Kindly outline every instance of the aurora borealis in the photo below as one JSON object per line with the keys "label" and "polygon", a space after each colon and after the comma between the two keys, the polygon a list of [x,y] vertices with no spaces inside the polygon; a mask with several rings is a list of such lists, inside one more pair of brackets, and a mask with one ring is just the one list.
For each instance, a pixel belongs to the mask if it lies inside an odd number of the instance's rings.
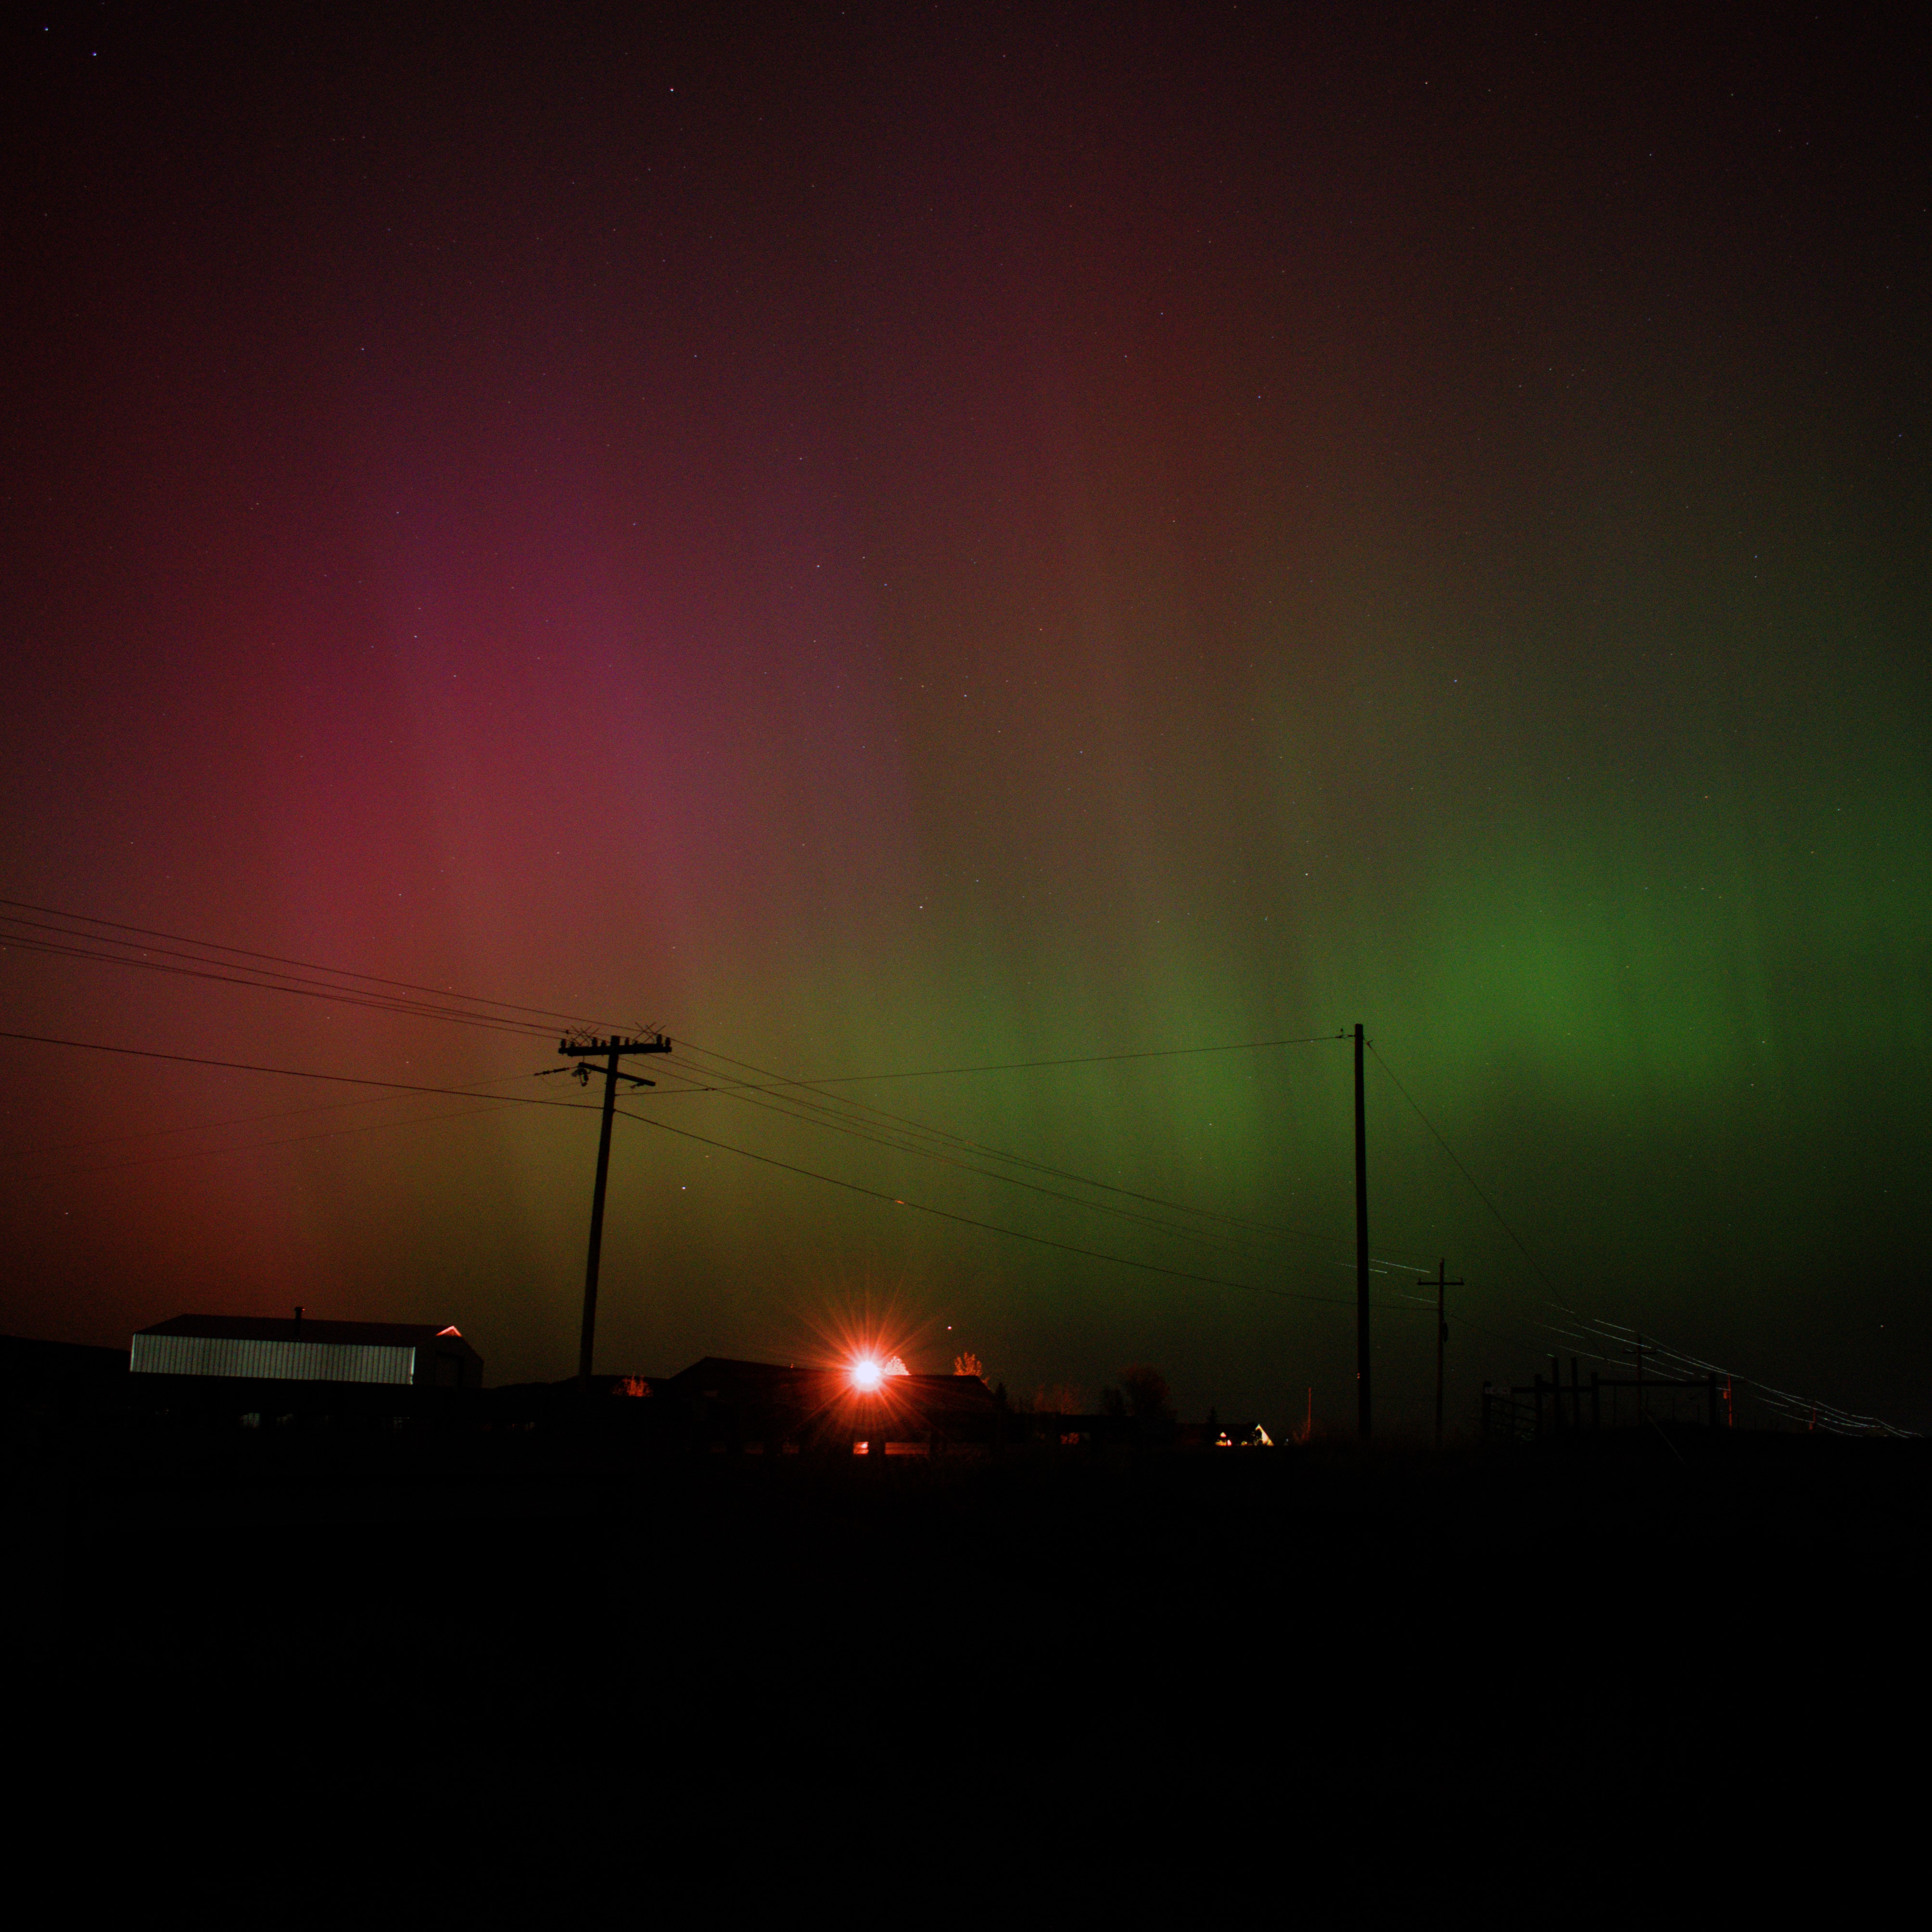
{"label": "aurora borealis", "polygon": [[[1932,808],[1925,125],[1900,16],[1502,8],[594,10],[488,22],[462,9],[367,21],[304,8],[164,19],[110,5],[8,27],[3,896],[376,974],[640,1025],[790,1076],[848,1076],[1331,1034],[1358,1020],[1569,1303],[1781,1386],[1932,1426],[1924,1384]],[[658,1371],[710,1352],[787,1360],[867,1301],[892,1308],[920,1369],[969,1347],[1018,1395],[1158,1363],[1190,1413],[1345,1415],[1352,1352],[1348,1062],[1330,1044],[842,1087],[982,1144],[1245,1222],[1214,1247],[677,1086],[678,1054],[637,1112],[830,1177],[1066,1243],[1252,1284],[1193,1284],[939,1220],[634,1124],[618,1136],[604,1262],[600,1362]],[[460,1323],[498,1382],[571,1370],[595,1120],[404,1096],[350,1110],[302,1081],[0,1042],[4,1328],[99,1342],[189,1308]],[[542,1047],[460,1028],[8,948],[0,962],[6,1028],[176,1053],[572,1100]],[[1538,1365],[1550,1290],[1376,1064],[1370,1094],[1375,1252],[1471,1284],[1452,1321],[1451,1404]],[[1430,1391],[1428,1319],[1392,1304],[1378,1316],[1378,1398],[1392,1424],[1420,1426]]]}

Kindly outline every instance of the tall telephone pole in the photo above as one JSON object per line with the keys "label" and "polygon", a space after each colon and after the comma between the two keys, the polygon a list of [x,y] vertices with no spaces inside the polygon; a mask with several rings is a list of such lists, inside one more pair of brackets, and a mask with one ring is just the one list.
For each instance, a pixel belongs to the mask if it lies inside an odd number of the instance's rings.
{"label": "tall telephone pole", "polygon": [[1467,1285],[1462,1280],[1449,1281],[1446,1279],[1446,1262],[1439,1259],[1438,1275],[1432,1283],[1426,1278],[1418,1280],[1417,1286],[1425,1287],[1433,1284],[1438,1288],[1435,1424],[1435,1448],[1439,1455],[1442,1447],[1443,1432],[1444,1354],[1448,1331],[1444,1302],[1446,1286]]}
{"label": "tall telephone pole", "polygon": [[[672,1049],[669,1040],[661,1033],[646,1040],[614,1034],[607,1038],[574,1035],[560,1041],[559,1053],[584,1063],[600,1056],[606,1060],[599,1145],[594,1186],[581,1324],[578,1377],[586,1386],[592,1371],[596,1299],[615,1094],[620,1078],[637,1086],[653,1086],[655,1082],[622,1071],[619,1060],[626,1054],[668,1054]],[[592,1071],[585,1063],[575,1070],[580,1084],[587,1084]]]}
{"label": "tall telephone pole", "polygon": [[1354,1030],[1355,1197],[1356,1202],[1358,1418],[1359,1436],[1365,1442],[1371,1436],[1370,1274],[1363,1024],[1357,1022]]}

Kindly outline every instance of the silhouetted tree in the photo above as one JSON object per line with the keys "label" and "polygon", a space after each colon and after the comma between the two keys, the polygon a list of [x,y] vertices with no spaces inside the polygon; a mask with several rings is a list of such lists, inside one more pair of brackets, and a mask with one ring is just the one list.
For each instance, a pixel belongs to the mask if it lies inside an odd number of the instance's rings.
{"label": "silhouetted tree", "polygon": [[1121,1370],[1120,1380],[1130,1412],[1136,1420],[1148,1422],[1172,1420],[1174,1414],[1168,1384],[1160,1371],[1149,1365],[1136,1365]]}

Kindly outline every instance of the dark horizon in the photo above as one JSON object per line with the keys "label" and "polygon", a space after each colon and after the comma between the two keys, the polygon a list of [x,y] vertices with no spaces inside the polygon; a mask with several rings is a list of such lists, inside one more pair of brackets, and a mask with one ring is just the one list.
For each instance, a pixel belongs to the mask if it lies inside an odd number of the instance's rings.
{"label": "dark horizon", "polygon": [[[426,8],[378,22],[306,8],[164,20],[109,4],[5,28],[8,200],[0,878],[0,1331],[105,1345],[184,1311],[458,1324],[500,1382],[572,1372],[598,1123],[556,1049],[572,1023],[664,1030],[614,1136],[597,1366],[662,1374],[708,1354],[794,1360],[868,1324],[926,1372],[970,1351],[1020,1400],[1156,1365],[1188,1416],[1353,1418],[1352,1025],[1365,1024],[1378,1430],[1426,1435],[1435,1391],[1431,1274],[1448,1264],[1450,1426],[1601,1322],[1776,1388],[1926,1430],[1932,784],[1927,170],[1918,63],[1904,11],[1270,9],[714,10],[512,21]],[[237,1066],[399,1083],[392,1096]]]}

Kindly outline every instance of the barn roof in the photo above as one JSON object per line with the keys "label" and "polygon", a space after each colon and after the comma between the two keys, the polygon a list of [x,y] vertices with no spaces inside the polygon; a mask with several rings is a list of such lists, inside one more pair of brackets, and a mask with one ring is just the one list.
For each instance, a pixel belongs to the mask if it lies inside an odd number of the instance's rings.
{"label": "barn roof", "polygon": [[429,1348],[439,1343],[473,1352],[453,1325],[440,1329],[430,1324],[395,1324],[193,1314],[184,1314],[152,1324],[136,1332],[146,1335],[400,1348]]}

